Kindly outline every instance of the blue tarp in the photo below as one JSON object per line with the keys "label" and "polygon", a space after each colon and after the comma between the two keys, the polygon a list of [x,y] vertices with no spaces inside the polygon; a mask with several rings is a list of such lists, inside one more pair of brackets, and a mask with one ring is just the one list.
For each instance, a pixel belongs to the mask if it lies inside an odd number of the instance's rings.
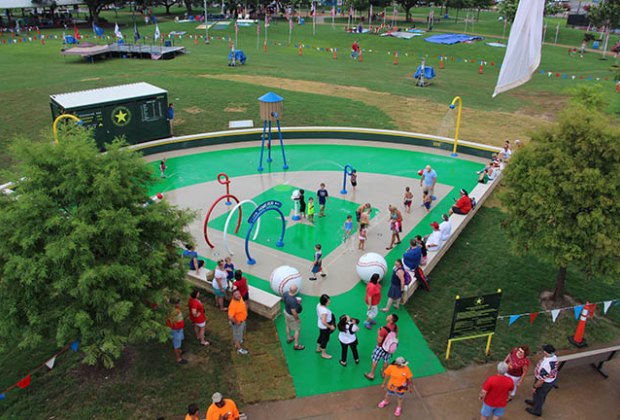
{"label": "blue tarp", "polygon": [[[425,66],[424,69],[424,78],[426,79],[430,79],[434,78],[436,74],[433,67]],[[414,78],[419,79],[420,78],[422,66],[418,66],[417,70],[413,76]]]}
{"label": "blue tarp", "polygon": [[482,40],[483,38],[478,36],[474,36],[463,34],[442,34],[440,35],[434,35],[424,39],[425,41],[433,43],[450,45],[465,42],[477,40]]}
{"label": "blue tarp", "polygon": [[234,59],[235,63],[245,64],[246,60],[246,56],[242,50],[235,50],[234,52],[232,51],[228,53],[229,66],[233,61],[233,53],[234,55]]}

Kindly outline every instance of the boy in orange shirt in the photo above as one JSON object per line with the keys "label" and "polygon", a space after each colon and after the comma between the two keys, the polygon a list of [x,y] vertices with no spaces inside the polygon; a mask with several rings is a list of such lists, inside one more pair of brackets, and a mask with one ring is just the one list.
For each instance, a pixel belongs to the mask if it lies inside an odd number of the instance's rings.
{"label": "boy in orange shirt", "polygon": [[385,374],[382,386],[386,391],[385,397],[378,405],[379,408],[383,408],[389,404],[390,396],[396,396],[397,400],[397,406],[393,414],[397,417],[401,415],[403,398],[407,389],[410,393],[413,391],[412,382],[412,371],[407,367],[408,363],[404,357],[398,357],[395,362],[387,367],[384,372]]}
{"label": "boy in orange shirt", "polygon": [[213,402],[208,409],[206,415],[206,420],[238,420],[240,417],[240,415],[237,407],[233,400],[229,399],[224,399],[221,393],[217,392],[213,394],[212,399]]}
{"label": "boy in orange shirt", "polygon": [[232,298],[229,304],[228,311],[228,316],[230,324],[232,328],[233,340],[238,353],[242,355],[247,355],[249,351],[241,347],[246,326],[247,312],[247,307],[241,296],[239,289],[234,289]]}

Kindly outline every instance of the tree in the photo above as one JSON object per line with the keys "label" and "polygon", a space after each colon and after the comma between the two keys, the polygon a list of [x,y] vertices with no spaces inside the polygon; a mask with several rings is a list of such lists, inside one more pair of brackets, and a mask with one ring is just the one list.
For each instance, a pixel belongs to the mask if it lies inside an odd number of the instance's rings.
{"label": "tree", "polygon": [[597,5],[591,6],[588,13],[588,17],[593,24],[597,26],[605,26],[605,40],[603,50],[603,56],[606,57],[608,41],[610,34],[610,30],[620,27],[620,0],[603,0]]}
{"label": "tree", "polygon": [[64,133],[60,145],[48,144],[36,145],[23,140],[14,150],[19,163],[14,179],[20,179],[15,194],[0,194],[0,308],[0,346],[35,347],[45,339],[54,339],[59,346],[80,339],[85,363],[112,367],[126,345],[153,339],[166,340],[169,332],[164,322],[166,303],[169,297],[185,290],[184,277],[185,270],[177,250],[177,241],[188,241],[190,236],[183,230],[191,218],[189,213],[170,206],[164,201],[148,204],[147,188],[155,183],[153,172],[135,152],[121,148],[122,143],[116,141],[105,154],[100,154],[88,130]]}
{"label": "tree", "polygon": [[89,10],[90,17],[92,22],[99,22],[99,15],[102,10],[107,6],[111,4],[115,3],[115,0],[84,0],[84,2],[87,6]]}
{"label": "tree", "polygon": [[[509,23],[513,22],[518,8],[519,0],[503,0],[499,6],[499,12],[504,19]],[[556,2],[552,0],[545,0],[545,4],[544,15],[554,15],[559,13],[564,10],[561,5]]]}
{"label": "tree", "polygon": [[455,22],[458,22],[458,16],[461,9],[471,8],[472,4],[472,0],[447,0],[446,8],[451,7],[457,9],[457,13],[456,15]]}
{"label": "tree", "polygon": [[396,0],[396,3],[401,6],[404,10],[406,14],[406,21],[410,21],[411,19],[411,11],[410,13],[411,8],[415,7],[416,6],[420,3],[420,0]]}
{"label": "tree", "polygon": [[534,255],[555,265],[558,269],[552,301],[559,302],[564,301],[567,270],[570,265],[582,270],[590,277],[597,275],[616,275],[620,273],[620,226],[617,222],[620,213],[620,129],[609,125],[602,113],[584,106],[584,102],[597,104],[600,100],[590,91],[585,101],[581,98],[575,98],[553,127],[539,130],[533,134],[531,144],[515,153],[505,171],[502,183],[507,187],[500,197],[507,210],[506,230],[517,252]]}
{"label": "tree", "polygon": [[158,3],[165,7],[166,11],[165,13],[166,15],[170,15],[170,9],[173,5],[177,4],[179,0],[159,0]]}
{"label": "tree", "polygon": [[495,4],[495,0],[472,0],[472,7],[476,9],[477,9],[476,23],[477,22],[479,21],[480,14],[482,9],[488,9]]}

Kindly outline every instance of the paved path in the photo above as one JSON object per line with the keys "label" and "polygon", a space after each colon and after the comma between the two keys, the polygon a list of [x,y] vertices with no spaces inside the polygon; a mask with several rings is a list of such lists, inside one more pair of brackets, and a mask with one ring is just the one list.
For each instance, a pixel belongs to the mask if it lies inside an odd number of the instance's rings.
{"label": "paved path", "polygon": [[[620,358],[607,363],[604,370],[610,375],[606,380],[588,365],[583,366],[567,367],[560,372],[558,383],[559,388],[549,394],[544,408],[543,419],[575,419],[618,420],[620,416]],[[486,377],[494,373],[495,365],[483,365],[414,380],[415,391],[405,399],[401,418],[415,420],[419,419],[432,420],[454,419],[473,420],[479,419],[480,404],[477,398],[480,388]],[[368,388],[296,399],[257,404],[244,407],[243,411],[248,414],[248,420],[295,419],[373,420],[394,418],[393,413],[394,403],[383,409],[376,408],[376,404],[382,399],[383,393],[379,386],[373,386]],[[511,420],[536,418],[524,411],[526,406],[523,401],[528,395],[532,378],[526,378],[514,401],[510,402],[506,410],[505,418]]]}

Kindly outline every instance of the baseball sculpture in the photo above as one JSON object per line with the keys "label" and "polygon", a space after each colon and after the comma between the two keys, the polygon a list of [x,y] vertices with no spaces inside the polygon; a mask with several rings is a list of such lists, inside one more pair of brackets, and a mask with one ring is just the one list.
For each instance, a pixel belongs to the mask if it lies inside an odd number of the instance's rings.
{"label": "baseball sculpture", "polygon": [[360,257],[357,263],[356,270],[358,275],[365,283],[369,282],[372,275],[378,273],[381,279],[386,275],[387,271],[387,265],[386,261],[382,255],[375,253],[371,252],[365,254]]}
{"label": "baseball sculpture", "polygon": [[301,291],[302,277],[297,269],[289,266],[280,266],[273,271],[270,277],[270,285],[272,290],[277,294],[281,296],[288,292],[291,285],[295,284],[300,292]]}

